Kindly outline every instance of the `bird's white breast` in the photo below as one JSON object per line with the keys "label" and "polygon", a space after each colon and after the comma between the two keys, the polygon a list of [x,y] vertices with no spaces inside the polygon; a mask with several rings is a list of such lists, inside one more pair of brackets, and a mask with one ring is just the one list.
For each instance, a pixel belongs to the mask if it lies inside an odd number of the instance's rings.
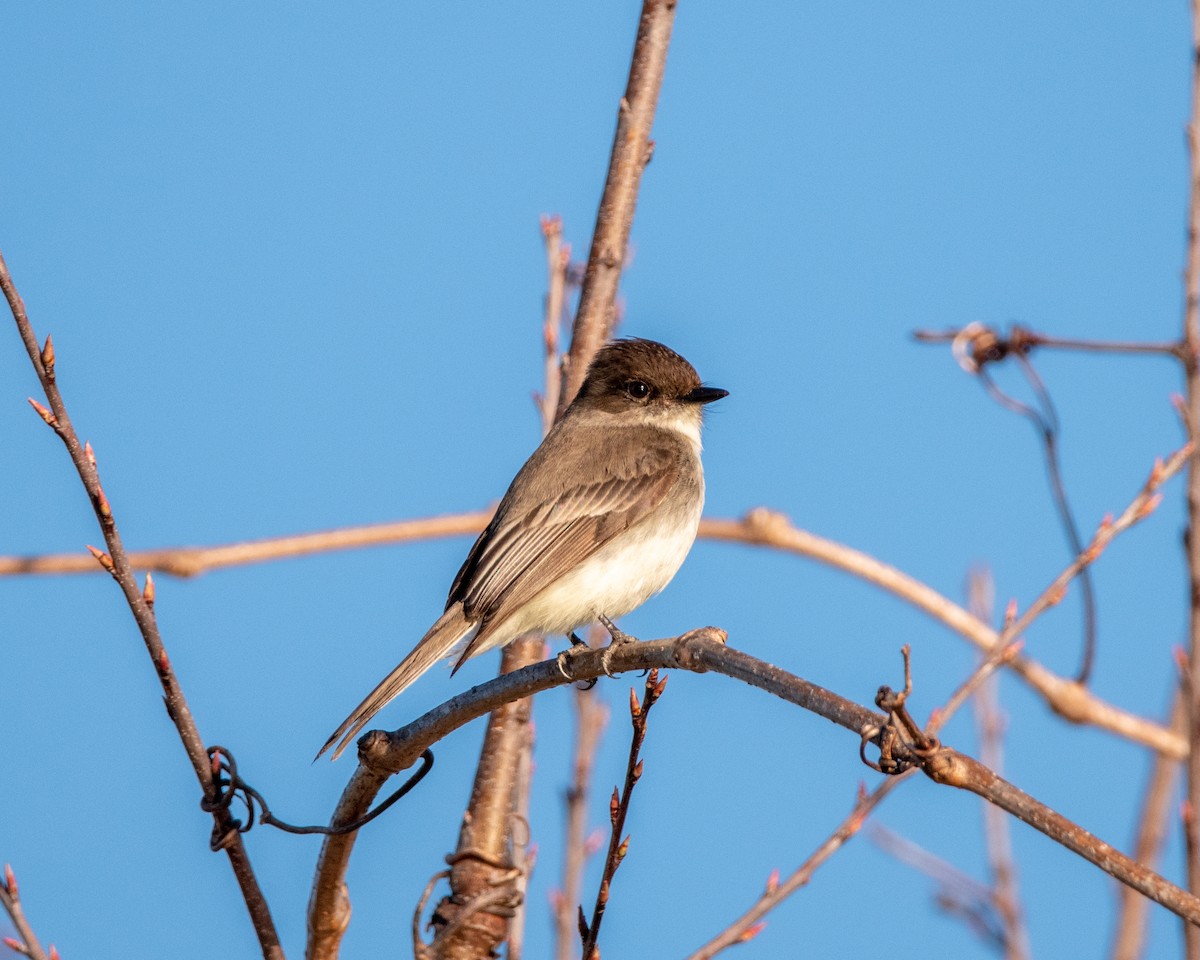
{"label": "bird's white breast", "polygon": [[603,616],[615,619],[629,613],[666,586],[678,571],[694,542],[703,506],[702,479],[700,491],[692,503],[677,504],[670,497],[650,516],[613,539],[595,554],[534,597],[493,634],[495,642],[487,644],[487,649],[506,643],[525,632],[534,631],[564,635]]}

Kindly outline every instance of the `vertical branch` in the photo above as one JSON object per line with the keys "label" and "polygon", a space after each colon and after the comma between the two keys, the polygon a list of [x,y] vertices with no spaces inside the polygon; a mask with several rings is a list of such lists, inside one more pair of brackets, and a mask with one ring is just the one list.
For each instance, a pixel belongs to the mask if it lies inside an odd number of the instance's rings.
{"label": "vertical branch", "polygon": [[50,409],[31,399],[34,410],[64,443],[93,507],[108,551],[88,547],[99,564],[115,579],[125,597],[161,685],[167,712],[177,731],[201,788],[204,808],[213,814],[212,849],[226,851],[265,957],[271,960],[282,959],[283,953],[268,906],[253,871],[234,818],[227,807],[217,807],[212,766],[190,708],[172,666],[155,620],[153,582],[148,576],[143,590],[139,586],[116,524],[111,505],[101,485],[95,454],[89,444],[81,443],[69,415],[57,383],[55,351],[50,337],[40,346],[28,315],[2,255],[0,255],[0,284]]}
{"label": "vertical branch", "polygon": [[570,245],[562,243],[562,222],[559,216],[550,217],[542,217],[541,225],[545,243],[548,277],[543,334],[545,350],[545,393],[539,400],[544,436],[551,429],[557,415],[561,386],[561,368],[562,362],[559,352],[559,344],[570,252]]}
{"label": "vertical branch", "polygon": [[[1026,960],[1030,955],[1030,947],[1020,902],[1015,864],[1013,858],[1007,814],[985,800],[983,804],[984,833],[991,876],[992,899],[1003,926],[1003,941],[1006,960]],[[998,774],[1003,772],[1003,716],[999,708],[998,677],[993,674],[980,687],[974,699],[975,711],[980,734],[980,761]]]}
{"label": "vertical branch", "polygon": [[[456,850],[449,858],[451,893],[438,904],[433,917],[435,936],[431,956],[440,960],[468,960],[491,956],[508,935],[509,921],[520,901],[511,848],[514,801],[518,788],[519,759],[528,736],[532,700],[528,698],[505,705],[490,715],[468,809],[464,815]],[[538,661],[544,643],[539,635],[529,635],[511,644],[504,650],[504,673]]]}
{"label": "vertical branch", "polygon": [[562,415],[582,383],[588,362],[612,330],[615,313],[616,296],[627,247],[642,174],[652,154],[651,130],[661,88],[677,0],[644,0],[625,95],[621,98],[606,181],[599,208],[582,286],[569,355],[564,359],[558,415]]}
{"label": "vertical branch", "polygon": [[[1151,771],[1143,800],[1133,859],[1147,868],[1154,869],[1162,847],[1171,810],[1179,764],[1175,759],[1156,752],[1151,756]],[[1118,915],[1111,956],[1112,960],[1138,960],[1144,950],[1149,900],[1130,888],[1122,884],[1117,887]],[[1172,730],[1182,730],[1187,706],[1183,692],[1179,691],[1174,698],[1170,720]]]}
{"label": "vertical branch", "polygon": [[[1187,799],[1184,820],[1187,881],[1189,892],[1200,895],[1200,771],[1200,447],[1194,446],[1190,458],[1187,492],[1187,554],[1190,594],[1188,711],[1187,728],[1189,747],[1187,767]],[[1196,442],[1196,428],[1200,421],[1200,264],[1200,0],[1192,0],[1193,60],[1191,118],[1188,127],[1189,167],[1189,195],[1186,262],[1185,267],[1185,311],[1183,335],[1189,440]],[[1200,928],[1184,923],[1184,934],[1187,960],[1200,960]]]}
{"label": "vertical branch", "polygon": [[[533,771],[533,753],[535,732],[531,714],[532,700],[526,700],[528,714],[523,729],[523,738],[519,749],[509,828],[517,827],[523,831],[523,839],[517,839],[515,832],[511,834],[511,860],[515,874],[514,883],[516,905],[509,926],[506,960],[522,960],[525,927],[528,911],[527,892],[530,875],[534,865],[530,819],[530,801]],[[546,657],[546,645],[543,639],[534,659]]]}
{"label": "vertical branch", "polygon": [[589,790],[597,746],[608,717],[607,708],[600,702],[592,688],[584,689],[576,688],[574,695],[576,722],[576,733],[572,782],[566,793],[567,815],[562,886],[554,901],[555,947],[554,957],[558,960],[571,960],[574,954],[573,947],[577,934],[576,910],[582,899],[583,870],[589,852],[586,834]]}
{"label": "vertical branch", "polygon": [[[627,89],[619,107],[616,133],[568,354],[563,358],[561,388],[554,420],[560,418],[579,387],[591,357],[607,337],[612,324],[617,289],[634,214],[641,175],[650,155],[650,131],[657,105],[675,11],[675,0],[645,0],[635,43]],[[506,856],[507,830],[511,823],[517,767],[528,742],[526,733],[512,732],[517,728],[527,728],[530,704],[510,705],[492,714],[457,854],[463,864],[491,859],[488,893],[496,893],[496,868],[512,868]],[[436,939],[439,957],[485,956],[480,950],[494,934],[498,938],[486,949],[494,949],[506,935],[503,925],[476,918],[471,925],[451,923]],[[451,897],[442,903],[446,907],[486,895],[479,885],[479,869],[451,867]],[[541,637],[528,637],[509,645],[503,652],[501,672],[510,672],[537,661],[541,648]],[[552,292],[560,266],[548,256]],[[555,242],[547,235],[548,247]]]}
{"label": "vertical branch", "polygon": [[[1003,928],[1003,942],[1006,960],[1026,960],[1030,955],[1030,944],[1021,908],[1007,814],[985,800],[983,807],[985,841],[991,875],[992,899]],[[983,763],[997,773],[1003,773],[1003,742],[1004,720],[999,703],[999,678],[993,672],[980,686],[973,700],[975,716],[980,736],[980,758]],[[980,569],[972,572],[969,581],[969,606],[973,614],[986,622],[992,621],[994,589],[990,571]]]}
{"label": "vertical branch", "polygon": [[[642,172],[651,154],[649,135],[658,99],[677,0],[644,0],[625,96],[621,99],[610,164],[582,286],[570,350],[563,360],[556,418],[560,417],[577,391],[592,356],[608,334]],[[493,885],[513,882],[511,864],[506,855],[507,831],[511,826],[516,772],[527,743],[529,705],[509,705],[492,714],[472,796],[451,873],[451,896],[443,900],[433,920],[438,932],[427,954],[436,958],[486,956],[505,935],[504,909],[511,910],[512,892]],[[327,838],[319,858],[309,910],[309,957],[335,957],[349,916],[349,901],[343,879],[354,837]],[[503,653],[501,671],[509,672],[536,660],[542,640],[533,636],[511,643]],[[359,795],[357,774],[346,794]],[[485,892],[480,882],[490,883]]]}

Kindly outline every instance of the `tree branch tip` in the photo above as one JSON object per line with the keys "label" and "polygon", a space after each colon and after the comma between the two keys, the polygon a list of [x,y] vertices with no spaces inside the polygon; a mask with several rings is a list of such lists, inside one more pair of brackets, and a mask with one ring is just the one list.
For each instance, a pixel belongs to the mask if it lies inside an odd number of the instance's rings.
{"label": "tree branch tip", "polygon": [[765,894],[769,896],[775,893],[779,886],[780,878],[780,872],[779,868],[774,868],[770,873],[767,880],[765,888]]}
{"label": "tree branch tip", "polygon": [[1155,493],[1146,500],[1138,509],[1135,520],[1139,521],[1144,520],[1152,514],[1162,502],[1163,496],[1161,493]]}
{"label": "tree branch tip", "polygon": [[19,896],[19,887],[13,870],[10,864],[6,863],[4,869],[4,884],[6,892],[16,900]]}
{"label": "tree branch tip", "polygon": [[87,544],[86,547],[91,554],[102,567],[111,574],[115,572],[115,566],[111,557],[108,553],[100,550],[91,544]]}
{"label": "tree branch tip", "polygon": [[767,927],[767,921],[761,921],[746,929],[738,938],[738,942],[743,943],[749,942],[755,938]]}
{"label": "tree branch tip", "polygon": [[56,360],[54,347],[51,335],[47,335],[44,346],[41,352],[41,359],[46,378],[52,381],[54,378],[54,369]]}
{"label": "tree branch tip", "polygon": [[57,430],[58,426],[58,422],[56,417],[50,410],[30,396],[27,400],[34,410],[47,425]]}

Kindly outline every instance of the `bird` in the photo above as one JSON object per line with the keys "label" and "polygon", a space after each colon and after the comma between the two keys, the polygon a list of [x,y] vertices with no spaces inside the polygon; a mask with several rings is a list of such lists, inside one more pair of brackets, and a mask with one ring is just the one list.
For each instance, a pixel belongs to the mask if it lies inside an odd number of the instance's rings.
{"label": "bird", "polygon": [[576,628],[603,621],[616,643],[626,638],[611,622],[631,612],[665,587],[679,570],[695,539],[705,498],[700,435],[705,405],[729,395],[725,389],[704,386],[693,365],[669,347],[648,339],[625,338],[608,342],[596,352],[575,398],[514,478],[490,522],[473,545],[452,584],[443,614],[404,658],[327,739],[317,758],[334,746],[333,760],[377,713],[433,665],[458,653],[452,673],[473,657],[505,645],[530,632],[567,636],[577,645]]}

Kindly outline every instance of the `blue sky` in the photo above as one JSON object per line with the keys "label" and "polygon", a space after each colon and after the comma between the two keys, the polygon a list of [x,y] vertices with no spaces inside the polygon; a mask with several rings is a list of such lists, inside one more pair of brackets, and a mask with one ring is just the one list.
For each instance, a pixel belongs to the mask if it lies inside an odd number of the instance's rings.
{"label": "blue sky", "polygon": [[[561,213],[577,252],[586,251],[637,17],[637,4],[142,4],[45,3],[9,9],[0,47],[6,149],[0,152],[0,243],[40,334],[55,335],[60,383],[81,433],[94,444],[114,512],[130,547],[215,543],[480,508],[497,497],[538,440],[531,393],[540,387],[541,213]],[[1181,318],[1189,25],[1182,3],[681,4],[624,284],[625,333],[665,340],[732,395],[711,411],[706,444],[710,516],[769,504],[816,532],[870,552],[959,599],[968,565],[989,562],[1001,597],[1028,603],[1067,561],[1032,430],[990,403],[941,348],[913,344],[914,327],[1018,322],[1063,335],[1168,340]],[[15,865],[36,928],[70,957],[257,955],[226,861],[207,852],[208,821],[127,611],[107,577],[0,581],[1,859]],[[159,583],[159,623],[205,738],[232,746],[245,773],[285,819],[326,819],[351,766],[309,763],[316,746],[433,619],[468,544],[466,539],[303,559]],[[852,736],[720,677],[675,676],[654,717],[630,825],[633,841],[603,932],[604,955],[685,955],[754,899],[772,868],[794,868],[847,813],[863,769]],[[862,702],[899,677],[899,646],[913,644],[918,711],[942,703],[974,660],[959,638],[861,583],[794,558],[702,541],[670,588],[622,624],[646,638],[719,623],[735,645]],[[1180,433],[1168,397],[1181,383],[1170,361],[1044,354],[1035,359],[1060,409],[1065,479],[1084,530],[1123,507]],[[923,957],[931,935],[962,958],[988,955],[959,924],[932,909],[929,884],[855,840],[739,956],[867,955],[886,928],[893,956]],[[1185,625],[1179,483],[1155,517],[1116,543],[1096,569],[1100,617],[1099,694],[1147,715],[1164,710]],[[355,911],[345,950],[354,957],[403,945],[414,900],[453,845],[482,729],[475,724],[442,744],[431,779],[361,838],[349,876]],[[1020,685],[1004,680],[1010,777],[1115,845],[1128,846],[1146,759],[1137,749],[1091,729],[1065,729]],[[0,553],[77,550],[99,534],[61,446],[24,404],[37,387],[14,331],[0,347]],[[1034,949],[1044,956],[1096,955],[1108,943],[1113,883],[1031,829],[1013,827]],[[570,738],[569,697],[539,698],[530,957],[548,950],[547,891],[557,883]],[[984,867],[977,801],[920,780],[889,799],[880,820],[980,877]],[[303,954],[304,908],[318,843],[257,829],[248,844],[290,955]],[[1030,653],[1066,673],[1079,656],[1077,591],[1029,634]],[[488,656],[451,679],[434,671],[379,718],[394,727],[495,669]],[[629,743],[620,713],[597,764],[597,826]],[[1154,908],[1152,956],[1177,953],[1177,923]],[[965,714],[945,740],[971,751],[976,739]],[[600,685],[619,709],[636,677]],[[1164,871],[1178,879],[1182,853],[1173,841]]]}

